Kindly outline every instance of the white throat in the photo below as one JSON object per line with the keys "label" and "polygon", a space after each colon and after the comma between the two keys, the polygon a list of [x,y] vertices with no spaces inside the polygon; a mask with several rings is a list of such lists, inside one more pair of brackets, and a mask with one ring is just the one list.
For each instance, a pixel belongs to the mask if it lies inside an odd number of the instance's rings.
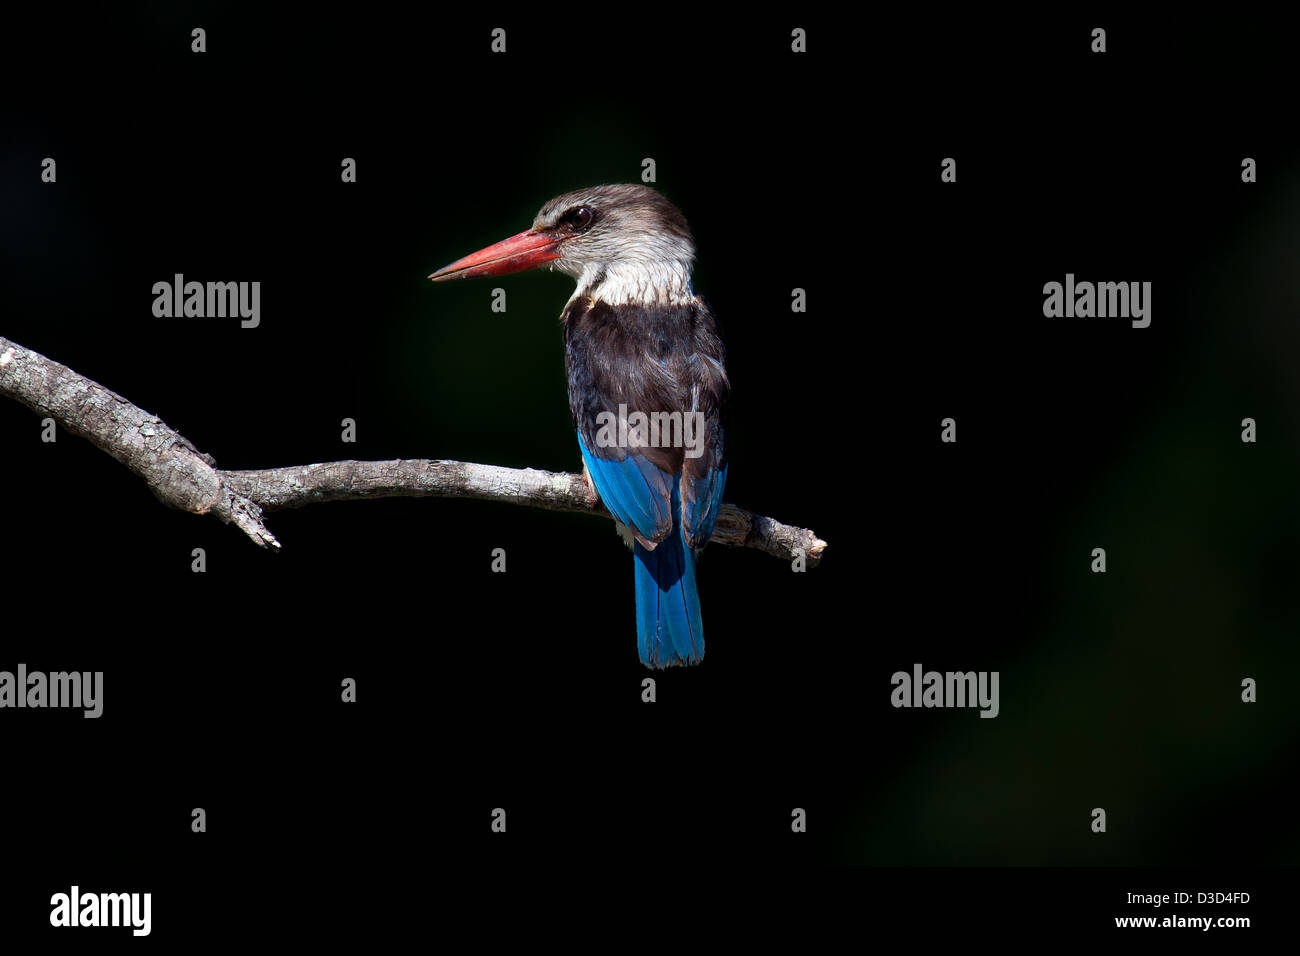
{"label": "white throat", "polygon": [[657,259],[652,261],[625,260],[606,264],[588,263],[578,278],[577,287],[569,302],[586,296],[612,305],[687,305],[695,299],[690,280],[690,263],[674,259]]}

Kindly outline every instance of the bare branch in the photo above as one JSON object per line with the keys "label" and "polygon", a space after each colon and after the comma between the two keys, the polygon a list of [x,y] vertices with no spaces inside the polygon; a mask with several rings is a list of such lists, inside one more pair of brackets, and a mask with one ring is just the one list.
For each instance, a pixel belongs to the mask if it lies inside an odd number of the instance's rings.
{"label": "bare branch", "polygon": [[[226,471],[158,418],[67,367],[0,337],[0,394],[16,400],[104,450],[140,477],[164,504],[190,513],[211,515],[240,529],[262,547],[281,548],[263,521],[263,513],[321,502],[387,497],[448,497],[499,501],[558,511],[610,515],[580,475],[438,460],[345,461],[253,471]],[[783,524],[730,504],[723,504],[711,540],[725,545],[751,547],[790,561],[802,550],[810,567],[818,563],[827,545],[810,530]]]}

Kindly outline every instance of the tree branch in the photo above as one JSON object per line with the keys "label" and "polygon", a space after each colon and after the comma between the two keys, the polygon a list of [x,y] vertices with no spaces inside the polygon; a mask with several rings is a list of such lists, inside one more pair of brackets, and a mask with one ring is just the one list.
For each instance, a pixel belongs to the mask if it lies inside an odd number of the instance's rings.
{"label": "tree branch", "polygon": [[[345,461],[253,471],[224,470],[163,421],[93,381],[48,358],[0,337],[0,394],[14,399],[105,451],[143,479],[156,497],[168,506],[196,514],[208,514],[239,528],[260,546],[278,549],[282,546],[264,524],[263,513],[320,502],[387,497],[446,497],[500,501],[552,510],[610,516],[581,475],[438,460]],[[810,530],[786,525],[730,504],[723,504],[710,541],[727,545],[751,547],[791,561],[802,550],[810,567],[818,563],[827,545]]]}

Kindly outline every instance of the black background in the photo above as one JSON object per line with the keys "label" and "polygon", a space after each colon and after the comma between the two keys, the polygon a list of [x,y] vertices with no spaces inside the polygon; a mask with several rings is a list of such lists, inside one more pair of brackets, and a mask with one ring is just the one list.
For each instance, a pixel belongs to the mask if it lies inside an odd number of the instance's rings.
{"label": "black background", "polygon": [[[801,575],[761,552],[712,547],[701,566],[709,654],[701,668],[658,674],[658,703],[641,703],[629,557],[604,520],[475,502],[394,500],[319,506],[269,517],[284,553],[262,553],[234,529],[162,508],[134,476],[72,435],[43,445],[37,417],[0,402],[0,504],[5,518],[0,669],[105,671],[105,715],[5,710],[7,841],[21,860],[6,925],[48,927],[48,895],[69,888],[153,891],[155,938],[232,933],[325,903],[328,933],[401,931],[392,903],[428,878],[474,865],[692,872],[700,865],[1210,866],[1195,879],[1143,871],[1090,870],[946,879],[932,909],[985,893],[992,914],[1011,907],[989,885],[1055,893],[1085,925],[1106,925],[1127,892],[1254,888],[1258,902],[1300,852],[1291,788],[1297,720],[1286,689],[1297,661],[1300,399],[1296,386],[1300,165],[1277,25],[1095,18],[870,21],[771,13],[723,22],[651,11],[264,15],[204,5],[103,11],[7,29],[0,333],[85,374],[162,418],[228,469],[347,459],[445,458],[576,471],[557,317],[572,280],[543,273],[433,287],[424,277],[440,265],[523,228],[550,195],[599,182],[636,181],[645,156],[693,226],[700,255],[694,283],[724,321],[735,401],[728,500],[816,531],[831,544],[822,566]],[[893,709],[889,676],[919,662],[928,669],[1000,671],[1001,715]],[[1043,283],[1078,279],[1153,282],[1153,325],[1043,318]],[[261,281],[262,322],[153,318],[151,285],[178,272],[195,281]],[[686,907],[702,893],[649,875],[626,896]],[[235,885],[240,921],[217,920],[203,892]],[[923,873],[896,888],[894,905],[923,897]],[[809,30],[809,54],[789,52],[791,26]],[[1088,52],[1094,25],[1109,28],[1109,52]],[[508,54],[489,53],[491,27],[508,29]],[[1239,442],[1244,416],[1260,422],[1259,444]],[[1242,157],[1258,159],[1260,183],[1240,182]],[[43,156],[57,158],[58,184],[38,181]],[[491,808],[507,808],[508,834],[490,833]],[[207,809],[209,833],[190,833],[190,809]],[[809,833],[790,833],[791,808],[808,810]],[[339,703],[342,678],[358,680],[358,704]],[[957,445],[937,440],[945,416],[958,419]],[[1239,702],[1245,676],[1259,680],[1259,703]],[[358,183],[339,182],[342,157],[358,160]],[[808,313],[790,313],[791,288],[808,290]],[[207,29],[208,53],[189,52],[192,27]],[[1088,572],[1096,546],[1107,547],[1108,574]],[[945,156],[958,159],[958,183],[938,181]],[[508,573],[489,572],[494,547],[507,549]],[[358,421],[358,443],[340,442],[342,418]],[[1095,806],[1108,809],[1108,833],[1089,830]],[[494,286],[507,289],[508,312],[489,311]],[[190,572],[192,548],[207,550],[207,573]]]}

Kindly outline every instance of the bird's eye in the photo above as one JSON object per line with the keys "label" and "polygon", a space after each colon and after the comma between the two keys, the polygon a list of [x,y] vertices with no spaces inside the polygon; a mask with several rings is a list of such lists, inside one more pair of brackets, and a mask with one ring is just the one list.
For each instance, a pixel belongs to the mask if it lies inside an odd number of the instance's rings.
{"label": "bird's eye", "polygon": [[594,217],[594,213],[591,207],[585,205],[572,208],[566,212],[559,222],[575,232],[583,232],[590,226]]}

